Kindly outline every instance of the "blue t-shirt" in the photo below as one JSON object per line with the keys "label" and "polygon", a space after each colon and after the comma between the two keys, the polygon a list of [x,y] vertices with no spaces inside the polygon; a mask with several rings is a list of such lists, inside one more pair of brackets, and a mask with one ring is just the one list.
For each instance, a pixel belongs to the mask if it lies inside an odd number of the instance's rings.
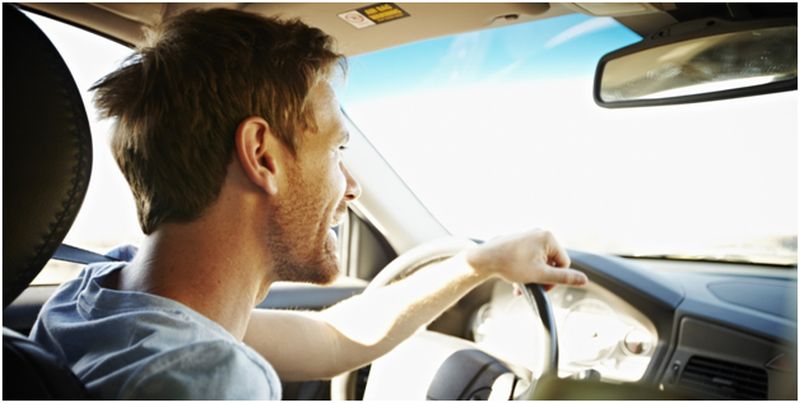
{"label": "blue t-shirt", "polygon": [[78,377],[83,381],[92,397],[108,399],[281,399],[281,386],[277,374],[262,356],[238,340],[218,324],[176,301],[147,293],[113,290],[102,286],[104,277],[124,267],[128,263],[101,263],[87,266],[76,279],[63,284],[44,306],[31,332],[31,338],[67,362]]}

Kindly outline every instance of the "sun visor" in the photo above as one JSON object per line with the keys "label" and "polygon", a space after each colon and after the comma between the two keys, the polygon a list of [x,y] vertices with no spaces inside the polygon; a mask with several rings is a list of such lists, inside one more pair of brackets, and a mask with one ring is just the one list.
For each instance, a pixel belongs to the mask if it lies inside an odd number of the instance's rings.
{"label": "sun visor", "polygon": [[544,14],[551,14],[553,10],[549,4],[511,3],[316,3],[312,4],[296,3],[253,3],[245,6],[244,10],[265,14],[298,17],[308,24],[319,28],[336,38],[341,53],[350,56],[426,39],[487,28],[531,21]]}

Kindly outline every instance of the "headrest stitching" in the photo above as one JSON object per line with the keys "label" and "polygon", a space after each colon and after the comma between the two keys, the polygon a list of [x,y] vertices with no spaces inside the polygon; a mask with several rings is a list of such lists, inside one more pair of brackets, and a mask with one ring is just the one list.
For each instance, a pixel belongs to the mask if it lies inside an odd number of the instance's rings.
{"label": "headrest stitching", "polygon": [[[73,137],[73,144],[77,143],[77,163],[73,165],[70,181],[71,187],[62,203],[62,210],[55,215],[56,219],[48,225],[50,231],[36,250],[34,254],[28,261],[26,267],[45,266],[42,260],[49,259],[53,251],[58,247],[56,239],[63,239],[63,232],[69,230],[65,227],[67,219],[80,205],[88,185],[88,176],[84,173],[87,162],[87,136],[91,140],[86,122],[79,117],[86,115],[82,107],[82,101],[69,87],[69,83],[73,82],[64,62],[54,55],[48,54],[52,61],[47,65],[52,67],[53,74],[59,82],[57,90],[63,95],[70,97],[70,104],[68,120],[72,121],[73,125],[67,129]],[[26,270],[16,274],[13,284],[23,278],[29,283],[39,273]]]}

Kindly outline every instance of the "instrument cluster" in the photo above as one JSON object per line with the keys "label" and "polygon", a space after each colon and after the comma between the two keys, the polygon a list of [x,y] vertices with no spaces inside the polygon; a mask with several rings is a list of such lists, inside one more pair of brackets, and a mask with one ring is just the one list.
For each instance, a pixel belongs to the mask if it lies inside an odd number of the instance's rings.
{"label": "instrument cluster", "polygon": [[[611,382],[633,382],[641,379],[650,363],[658,341],[656,330],[651,321],[624,300],[595,284],[584,287],[557,286],[549,292],[556,320],[559,342],[559,377],[587,378]],[[494,287],[491,300],[482,306],[474,313],[470,326],[473,341],[487,352],[509,362],[529,368],[537,377],[541,370],[543,347],[543,329],[538,317],[521,295],[515,295],[512,284],[497,282]]]}

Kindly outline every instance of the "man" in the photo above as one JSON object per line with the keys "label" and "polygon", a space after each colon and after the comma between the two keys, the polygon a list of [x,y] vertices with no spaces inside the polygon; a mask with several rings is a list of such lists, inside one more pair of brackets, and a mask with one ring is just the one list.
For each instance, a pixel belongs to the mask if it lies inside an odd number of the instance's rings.
{"label": "man", "polygon": [[328,378],[359,367],[384,354],[483,281],[495,275],[512,282],[584,284],[587,277],[569,267],[569,257],[549,233],[535,230],[492,240],[380,290],[348,299],[320,313],[254,310],[275,280],[327,283],[339,273],[333,228],[342,220],[348,202],[355,200],[361,192],[340,158],[348,138],[330,82],[343,67],[343,58],[332,50],[330,37],[297,21],[281,21],[230,10],[192,11],[167,21],[151,34],[151,41],[117,70],[95,85],[97,106],[117,121],[111,148],[135,196],[141,226],[147,237],[131,263],[89,265],[76,280],[67,283],[47,302],[31,336],[68,362],[95,398],[280,398],[280,378],[286,381]]}

